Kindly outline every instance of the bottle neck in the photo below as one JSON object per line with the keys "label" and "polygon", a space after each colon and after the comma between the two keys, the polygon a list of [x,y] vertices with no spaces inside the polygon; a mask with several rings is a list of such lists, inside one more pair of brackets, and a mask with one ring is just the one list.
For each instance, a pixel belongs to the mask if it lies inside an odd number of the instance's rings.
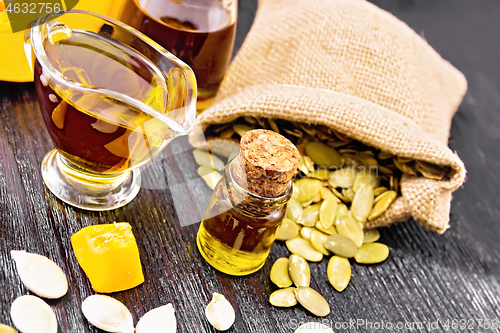
{"label": "bottle neck", "polygon": [[290,199],[292,194],[292,185],[291,181],[280,196],[276,197],[265,197],[253,192],[249,191],[244,180],[234,178],[234,172],[237,161],[236,157],[235,159],[231,160],[224,170],[223,176],[224,180],[224,186],[223,190],[226,197],[232,204],[237,209],[246,215],[257,217],[263,217],[283,208]]}

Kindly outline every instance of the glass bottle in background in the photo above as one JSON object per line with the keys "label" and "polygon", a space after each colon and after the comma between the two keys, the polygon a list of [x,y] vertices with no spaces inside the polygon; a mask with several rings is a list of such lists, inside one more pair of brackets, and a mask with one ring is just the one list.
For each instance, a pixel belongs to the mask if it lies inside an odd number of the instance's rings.
{"label": "glass bottle in background", "polygon": [[120,20],[139,30],[157,42],[186,63],[192,68],[196,76],[198,87],[197,110],[201,111],[207,108],[215,95],[223,78],[230,61],[234,45],[237,17],[237,0],[127,0],[120,16]]}

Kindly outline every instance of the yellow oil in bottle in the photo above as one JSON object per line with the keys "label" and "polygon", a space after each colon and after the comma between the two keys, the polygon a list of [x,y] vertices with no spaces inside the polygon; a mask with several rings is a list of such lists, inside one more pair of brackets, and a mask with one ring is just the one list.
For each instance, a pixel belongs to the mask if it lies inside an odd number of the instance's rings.
{"label": "yellow oil in bottle", "polygon": [[[268,205],[266,209],[261,206],[254,206],[255,202],[246,204],[239,200],[234,200],[235,191],[228,193],[226,179],[222,178],[215,188],[210,201],[203,221],[200,226],[197,237],[197,245],[202,255],[207,262],[219,271],[232,275],[248,275],[258,270],[263,266],[275,240],[277,229],[284,217],[289,196],[277,201],[275,205]],[[235,206],[235,201],[240,203]]]}

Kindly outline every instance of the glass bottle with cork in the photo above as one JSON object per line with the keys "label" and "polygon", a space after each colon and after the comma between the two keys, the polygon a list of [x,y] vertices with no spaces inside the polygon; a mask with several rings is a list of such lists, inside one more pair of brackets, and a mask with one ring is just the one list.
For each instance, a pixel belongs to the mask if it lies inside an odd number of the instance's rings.
{"label": "glass bottle with cork", "polygon": [[260,129],[247,132],[240,141],[240,154],[228,163],[221,179],[215,188],[197,235],[197,245],[202,255],[209,264],[222,272],[233,275],[247,275],[259,270],[264,264],[276,237],[276,232],[286,213],[286,205],[292,194],[291,180],[299,162],[300,155],[297,149],[290,141],[279,134],[272,131]]}

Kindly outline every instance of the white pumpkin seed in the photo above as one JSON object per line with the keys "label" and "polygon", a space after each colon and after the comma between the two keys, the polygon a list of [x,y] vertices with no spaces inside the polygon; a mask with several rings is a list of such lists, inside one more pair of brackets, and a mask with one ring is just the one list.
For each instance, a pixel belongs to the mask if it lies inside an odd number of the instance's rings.
{"label": "white pumpkin seed", "polygon": [[16,299],[11,306],[11,318],[16,328],[23,333],[56,333],[58,329],[56,317],[49,305],[41,299],[35,296],[29,295],[24,295]]}
{"label": "white pumpkin seed", "polygon": [[374,171],[370,170],[368,171],[359,172],[356,177],[353,184],[352,188],[354,192],[358,192],[357,191],[360,185],[365,184],[363,185],[368,185],[372,187],[372,189],[377,188],[379,185],[379,180],[376,173]]}
{"label": "white pumpkin seed", "polygon": [[134,331],[133,319],[131,314],[127,307],[119,301],[111,297],[104,295],[91,295],[82,302],[82,311],[87,320],[96,327],[108,332],[133,333]]}
{"label": "white pumpkin seed", "polygon": [[235,312],[232,306],[226,298],[221,294],[213,293],[213,297],[210,303],[206,306],[205,310],[205,314],[208,320],[213,327],[219,331],[223,331],[228,329],[234,324],[235,320]]}
{"label": "white pumpkin seed", "polygon": [[327,200],[325,199],[330,199],[338,203],[340,203],[341,202],[339,198],[331,191],[326,187],[323,187],[321,190],[321,195],[322,199]]}
{"label": "white pumpkin seed", "polygon": [[23,284],[31,291],[41,297],[52,299],[59,298],[65,295],[68,290],[68,283],[65,275],[61,268],[56,263],[44,256],[23,251],[11,251],[11,255],[16,264],[17,270]]}
{"label": "white pumpkin seed", "polygon": [[149,311],[141,318],[137,324],[136,329],[136,333],[153,333],[158,332],[171,333],[175,333],[177,329],[176,322],[175,311],[171,303],[168,304]]}
{"label": "white pumpkin seed", "polygon": [[221,170],[224,169],[224,163],[216,156],[206,151],[200,150],[201,149],[196,149],[194,150],[193,151],[193,155],[195,159],[196,162],[200,165],[212,168],[217,170]]}
{"label": "white pumpkin seed", "polygon": [[308,322],[301,325],[296,329],[294,333],[335,333],[330,327],[318,322]]}

